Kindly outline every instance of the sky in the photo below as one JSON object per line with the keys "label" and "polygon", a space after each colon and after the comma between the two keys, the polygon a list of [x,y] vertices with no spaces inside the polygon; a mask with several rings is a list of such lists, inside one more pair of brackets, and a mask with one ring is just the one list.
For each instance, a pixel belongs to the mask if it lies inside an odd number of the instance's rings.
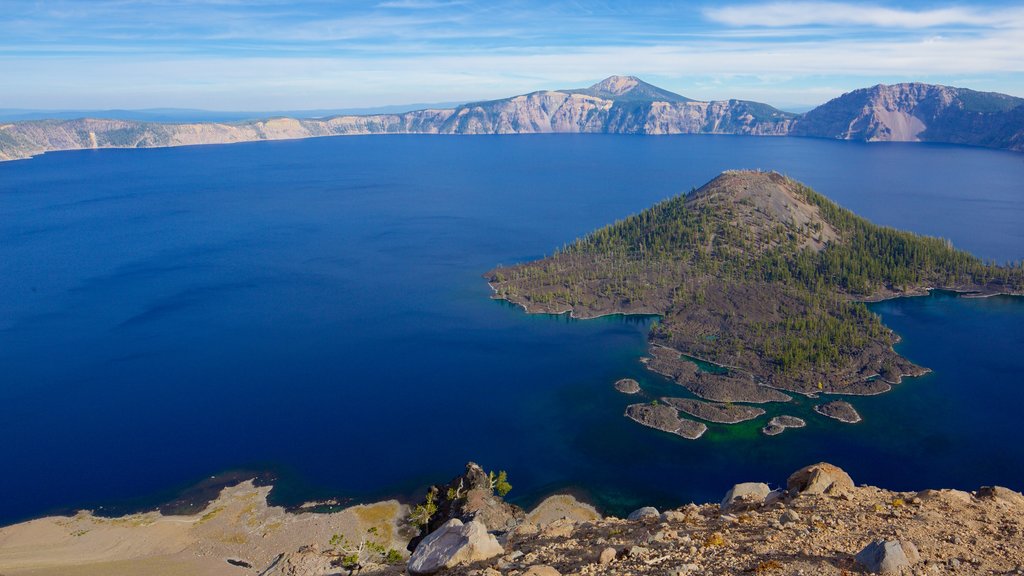
{"label": "sky", "polygon": [[395,104],[484,100],[539,90],[587,86],[613,74],[631,75],[695,99],[749,98],[789,109],[807,108],[856,88],[882,83],[924,81],[1024,96],[1024,2],[890,2],[796,1],[688,2],[493,0],[251,0],[0,0],[0,108],[56,109],[195,108],[214,110],[289,110],[370,107]]}

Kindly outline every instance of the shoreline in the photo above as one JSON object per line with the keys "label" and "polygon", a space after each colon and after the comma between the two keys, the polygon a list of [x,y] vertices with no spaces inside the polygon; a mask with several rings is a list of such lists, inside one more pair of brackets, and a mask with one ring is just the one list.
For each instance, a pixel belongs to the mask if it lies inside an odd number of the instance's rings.
{"label": "shoreline", "polygon": [[[772,493],[766,484],[741,483],[719,487],[728,502],[677,502],[663,512],[650,507],[639,508],[626,519],[608,516],[573,492],[557,491],[536,504],[517,523],[498,530],[502,549],[497,554],[443,572],[452,576],[478,575],[487,566],[531,574],[530,565],[553,565],[560,571],[535,574],[665,574],[664,559],[702,564],[707,573],[746,573],[772,559],[788,573],[847,574],[856,553],[881,535],[917,543],[921,554],[913,563],[935,564],[943,574],[946,567],[978,567],[979,558],[988,563],[986,570],[967,573],[1009,573],[1024,557],[1021,532],[996,529],[1024,523],[1024,495],[1004,487],[982,486],[969,492],[958,489],[894,490],[855,482],[845,471],[825,462],[798,469]],[[394,564],[371,560],[359,572],[384,576],[404,576],[409,556],[404,547],[416,534],[404,526],[411,507],[393,500],[349,507],[333,513],[292,513],[266,503],[269,487],[258,488],[249,480],[223,488],[211,504],[196,514],[175,516],[153,511],[106,519],[82,511],[73,516],[49,516],[0,528],[0,571],[8,576],[222,576],[317,576],[336,573],[345,543],[337,546],[338,534],[350,542],[373,541],[395,553]],[[763,485],[764,493],[735,497],[737,490]],[[762,475],[731,480],[779,483]],[[609,545],[616,554],[604,560]]]}
{"label": "shoreline", "polygon": [[[354,136],[521,136],[553,134],[578,135],[608,135],[670,137],[675,136],[721,136],[771,138],[795,138],[847,142],[873,145],[882,144],[918,144],[960,147],[1018,154],[1024,154],[1024,149],[1003,148],[983,145],[951,142],[911,140],[875,140],[839,139],[828,136],[820,136],[777,133],[744,133],[711,131],[646,133],[567,131],[452,133],[424,131],[383,131],[374,132],[368,131],[356,131],[328,134],[311,134],[291,136],[232,139],[219,141],[148,145],[142,146],[135,145],[60,147],[27,152],[17,156],[0,155],[0,163],[34,159],[49,153],[97,150],[123,150],[160,149],[264,142],[308,140],[318,138]],[[14,121],[0,125],[0,132],[14,128],[19,124],[49,122],[65,123],[86,121],[97,122],[120,122],[169,127],[218,127],[230,129],[244,129],[256,124],[264,124],[275,121],[284,121],[292,123],[313,122],[326,123],[333,119],[344,118],[363,120],[415,113],[452,111],[454,109],[423,109],[401,113],[370,115],[345,115],[316,118],[279,117],[263,118],[251,121],[227,122],[164,122],[110,118],[39,119]],[[90,143],[95,143],[95,133],[90,134]]]}
{"label": "shoreline", "polygon": [[[892,391],[893,387],[902,384],[905,378],[917,378],[933,372],[929,367],[920,367],[920,373],[899,373],[895,381],[886,379],[877,373],[859,379],[853,382],[867,382],[873,379],[881,380],[887,387],[883,390],[865,392],[851,391],[836,392],[828,391],[815,391],[807,392],[775,386],[763,381],[753,373],[740,368],[710,361],[690,352],[682,351],[648,340],[648,352],[657,347],[718,367],[753,377],[757,386],[763,387],[785,393],[797,394],[807,398],[817,398],[821,395],[866,397],[882,395]],[[905,298],[930,297],[935,292],[946,292],[954,295],[958,298],[985,298],[1001,296],[1024,298],[1024,293],[1004,292],[986,292],[961,288],[956,289],[945,287],[931,287],[910,293],[895,293],[874,298],[855,301],[867,304],[873,304]],[[548,312],[531,310],[527,303],[497,296],[497,288],[488,280],[487,285],[492,290],[491,299],[504,301],[519,307],[528,315],[563,315],[568,314],[570,318],[581,320],[595,319],[611,316],[649,316],[664,317],[663,313],[613,311],[592,316],[576,316],[575,311],[571,306],[560,312]],[[672,376],[651,367],[645,356],[640,359],[647,369],[680,385]],[[902,337],[890,330],[897,344],[902,341]],[[772,401],[743,402],[753,404],[766,404]],[[694,395],[703,400],[711,400],[692,391]],[[899,355],[892,344],[888,348],[895,354]]]}

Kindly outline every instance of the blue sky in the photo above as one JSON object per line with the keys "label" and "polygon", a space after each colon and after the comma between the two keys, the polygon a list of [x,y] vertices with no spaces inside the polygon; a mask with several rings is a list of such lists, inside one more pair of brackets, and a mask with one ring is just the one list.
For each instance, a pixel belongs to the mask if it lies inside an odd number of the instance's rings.
{"label": "blue sky", "polygon": [[855,88],[883,82],[926,81],[1024,95],[1024,3],[999,1],[943,4],[931,2],[640,2],[431,0],[327,1],[143,0],[0,0],[0,108],[121,108],[184,107],[223,110],[257,110],[335,108],[496,98],[539,89],[586,86],[610,74],[631,74],[690,97],[702,99],[747,98],[787,107],[810,106]]}

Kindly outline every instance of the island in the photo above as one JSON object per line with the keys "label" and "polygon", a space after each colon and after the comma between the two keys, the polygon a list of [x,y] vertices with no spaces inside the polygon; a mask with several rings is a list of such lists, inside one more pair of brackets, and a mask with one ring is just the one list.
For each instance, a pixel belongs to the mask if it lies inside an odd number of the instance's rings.
{"label": "island", "polygon": [[[568,314],[580,319],[612,314],[655,314],[661,317],[650,330],[646,367],[671,379],[701,399],[717,402],[769,403],[789,401],[789,392],[813,397],[820,394],[869,395],[887,392],[905,376],[917,376],[927,372],[892,349],[898,338],[864,303],[895,297],[927,294],[933,288],[980,295],[1024,293],[1024,265],[995,265],[954,247],[948,241],[872,224],[802,184],[777,172],[727,171],[706,184],[582,237],[542,260],[494,269],[486,274],[495,297],[517,304],[529,313]],[[697,361],[720,368],[711,372],[700,368]]]}
{"label": "island", "polygon": [[806,426],[806,422],[800,418],[788,415],[780,415],[772,418],[767,425],[762,428],[762,433],[768,436],[774,436],[782,433],[788,428],[802,428]]}
{"label": "island", "polygon": [[707,402],[690,398],[664,397],[660,401],[676,409],[706,421],[727,424],[734,424],[754,419],[766,413],[760,408],[729,403],[721,403]]}
{"label": "island", "polygon": [[837,400],[814,406],[814,411],[824,416],[846,423],[857,423],[862,421],[862,417],[850,403],[842,400]]}
{"label": "island", "polygon": [[700,438],[707,429],[707,425],[687,419],[680,418],[676,409],[666,405],[655,403],[647,404],[633,404],[627,407],[625,416],[645,426],[693,440]]}
{"label": "island", "polygon": [[639,384],[636,380],[629,378],[624,378],[614,382],[614,388],[619,392],[625,394],[638,394],[641,390]]}

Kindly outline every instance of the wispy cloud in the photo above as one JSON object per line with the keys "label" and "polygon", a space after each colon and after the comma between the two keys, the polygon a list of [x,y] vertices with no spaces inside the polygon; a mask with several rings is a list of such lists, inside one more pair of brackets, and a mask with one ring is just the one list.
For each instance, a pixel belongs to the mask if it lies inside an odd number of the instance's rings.
{"label": "wispy cloud", "polygon": [[0,94],[0,106],[95,107],[189,106],[246,109],[278,109],[348,107],[420,101],[474,100],[539,89],[584,85],[613,73],[637,74],[676,91],[697,98],[751,97],[772,102],[817,103],[843,90],[884,81],[925,80],[952,84],[969,77],[980,88],[1024,95],[1024,7],[994,0],[994,4],[962,3],[933,8],[895,1],[865,5],[836,1],[705,3],[550,2],[539,0],[355,0],[340,2],[313,0],[194,0],[177,2],[169,0],[49,0],[43,3],[0,0],[0,73],[8,81]]}
{"label": "wispy cloud", "polygon": [[950,26],[993,27],[1024,26],[1024,9],[1017,8],[1009,9],[962,7],[931,8],[922,10],[892,8],[883,6],[835,2],[774,2],[767,3],[712,7],[704,9],[704,15],[712,21],[730,26],[743,27],[788,27],[814,25],[860,26],[915,29]]}
{"label": "wispy cloud", "polygon": [[391,0],[377,4],[378,8],[400,9],[421,10],[435,9],[452,7],[466,4],[466,2],[458,0]]}

